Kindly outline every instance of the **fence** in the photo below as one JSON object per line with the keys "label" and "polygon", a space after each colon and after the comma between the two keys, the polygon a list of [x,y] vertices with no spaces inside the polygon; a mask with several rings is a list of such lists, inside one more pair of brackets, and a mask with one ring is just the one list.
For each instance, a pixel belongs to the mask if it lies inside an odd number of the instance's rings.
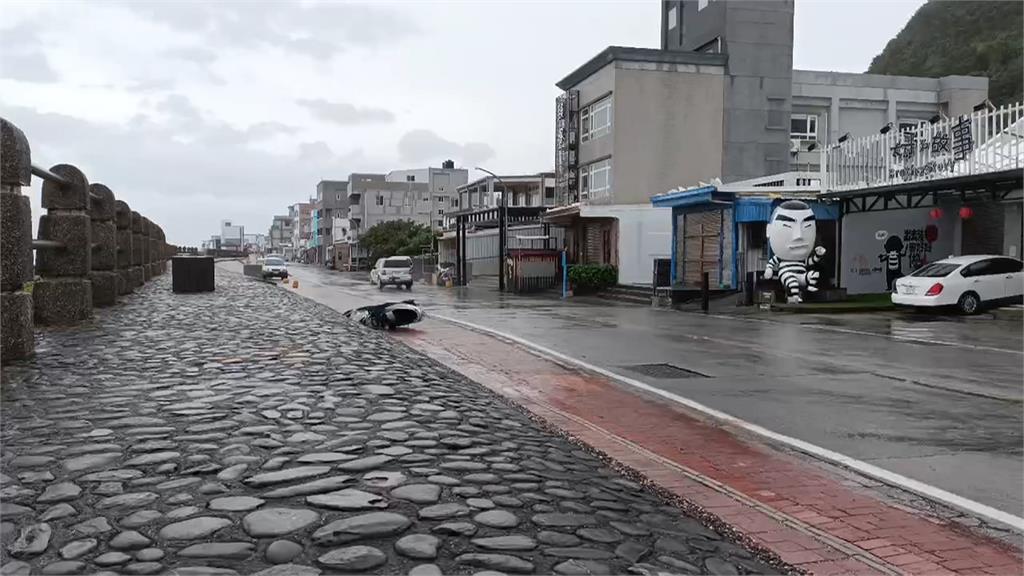
{"label": "fence", "polygon": [[[0,363],[32,355],[34,348],[34,325],[62,325],[76,323],[91,317],[93,306],[113,306],[119,296],[130,293],[150,279],[165,272],[167,261],[177,249],[167,244],[163,230],[118,199],[106,185],[90,182],[80,170],[71,164],[60,164],[44,169],[33,164],[29,143],[23,132],[5,119],[0,118],[0,289]],[[43,181],[41,203],[46,212],[39,218],[38,239],[32,239],[32,218],[30,202],[20,189],[30,186],[33,175]]]}

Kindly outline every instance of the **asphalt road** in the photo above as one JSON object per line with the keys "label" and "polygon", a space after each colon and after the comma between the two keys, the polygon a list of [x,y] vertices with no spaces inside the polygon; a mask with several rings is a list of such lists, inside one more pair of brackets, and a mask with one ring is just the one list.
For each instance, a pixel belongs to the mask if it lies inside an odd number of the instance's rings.
{"label": "asphalt road", "polygon": [[[926,483],[1017,516],[1024,516],[1024,459],[1022,455],[1022,331],[1018,323],[977,319],[891,315],[776,315],[772,319],[686,313],[581,299],[566,301],[500,295],[486,288],[443,289],[417,284],[412,293],[391,288],[382,291],[351,275],[294,265],[292,275],[300,280],[300,293],[338,309],[412,296],[429,312],[484,325],[696,401],[761,426]],[[690,372],[670,377],[646,375],[638,365],[668,363]]]}

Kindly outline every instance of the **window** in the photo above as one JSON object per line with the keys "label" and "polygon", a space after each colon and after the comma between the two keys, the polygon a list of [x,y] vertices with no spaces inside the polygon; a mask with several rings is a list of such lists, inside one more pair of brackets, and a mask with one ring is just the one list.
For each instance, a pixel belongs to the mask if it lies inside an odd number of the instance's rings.
{"label": "window", "polygon": [[1024,263],[1018,260],[1010,258],[997,258],[993,260],[995,261],[994,268],[996,274],[1009,274],[1021,272],[1024,267]]}
{"label": "window", "polygon": [[674,29],[677,25],[678,21],[677,20],[677,7],[673,6],[668,13],[668,29],[670,30]]}
{"label": "window", "polygon": [[801,114],[792,114],[791,119],[790,136],[793,140],[813,142],[817,139],[817,115]]}
{"label": "window", "polygon": [[336,194],[336,200],[339,201],[341,200],[341,194],[339,193],[340,194]]}
{"label": "window", "polygon": [[976,262],[965,267],[961,272],[961,276],[966,277],[970,277],[983,276],[997,273],[995,261],[994,259],[987,259]]}
{"label": "window", "polygon": [[376,205],[379,206],[384,206],[384,200],[383,195],[377,193],[376,198]]}
{"label": "window", "polygon": [[409,182],[414,182],[415,180],[415,175],[407,175],[406,177],[406,181]]}
{"label": "window", "polygon": [[597,102],[583,108],[580,113],[580,125],[581,141],[586,142],[609,133],[611,129],[611,97],[606,97]]}
{"label": "window", "polygon": [[428,192],[424,192],[422,196],[422,201],[425,202],[429,202],[430,200],[430,195]]}
{"label": "window", "polygon": [[898,124],[898,131],[902,133],[903,132],[913,132],[917,130],[922,122],[923,121],[912,120],[908,121],[900,121]]}
{"label": "window", "polygon": [[580,187],[582,197],[587,198],[594,198],[605,197],[610,194],[611,184],[611,167],[610,160],[603,160],[581,168]]}
{"label": "window", "polygon": [[450,200],[450,207],[454,208],[458,208],[459,204],[459,198],[457,197],[452,197]]}
{"label": "window", "polygon": [[699,12],[708,6],[709,0],[698,0],[697,6]]}

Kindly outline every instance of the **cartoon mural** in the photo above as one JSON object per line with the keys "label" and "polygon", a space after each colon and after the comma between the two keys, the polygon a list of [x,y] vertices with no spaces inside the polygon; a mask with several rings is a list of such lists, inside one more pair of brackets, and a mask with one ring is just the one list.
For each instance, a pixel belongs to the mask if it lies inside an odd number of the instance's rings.
{"label": "cartoon mural", "polygon": [[903,276],[902,265],[902,260],[906,255],[902,239],[897,235],[891,235],[886,238],[883,248],[884,252],[878,255],[879,262],[885,262],[885,274],[887,291],[893,291],[895,281]]}
{"label": "cartoon mural", "polygon": [[809,269],[818,263],[827,250],[821,246],[815,247],[816,233],[816,225],[814,213],[806,203],[794,199],[782,203],[774,210],[767,226],[767,235],[773,255],[767,265],[764,277],[770,279],[777,275],[786,290],[788,303],[802,303],[801,289],[805,289],[809,292],[816,292],[819,271]]}

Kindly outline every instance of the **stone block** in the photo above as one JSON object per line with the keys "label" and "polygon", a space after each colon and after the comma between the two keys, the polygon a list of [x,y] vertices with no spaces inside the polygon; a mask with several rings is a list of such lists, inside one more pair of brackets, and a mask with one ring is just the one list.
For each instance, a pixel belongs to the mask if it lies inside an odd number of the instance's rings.
{"label": "stone block", "polygon": [[201,257],[181,256],[172,258],[172,288],[175,293],[211,292],[215,290],[214,260],[210,257]]}
{"label": "stone block", "polygon": [[249,277],[262,278],[262,270],[263,268],[261,264],[243,264],[243,275]]}
{"label": "stone block", "polygon": [[131,211],[131,219],[130,223],[132,232],[138,234],[142,234],[143,230],[142,228],[143,224],[141,215],[135,211]]}
{"label": "stone block", "polygon": [[145,279],[142,267],[140,266],[133,266],[130,270],[131,281],[133,288],[140,287],[144,285]]}
{"label": "stone block", "polygon": [[90,218],[86,213],[60,213],[42,215],[39,222],[39,238],[58,241],[64,243],[65,247],[61,249],[38,249],[36,263],[40,276],[86,276],[91,269]]}
{"label": "stone block", "polygon": [[118,274],[114,271],[93,271],[89,276],[92,286],[92,301],[93,305],[98,307],[115,305],[118,292]]}
{"label": "stone block", "polygon": [[34,306],[34,315],[36,322],[42,325],[67,325],[77,323],[90,317],[92,313],[92,289],[91,282],[86,278],[42,278],[34,283],[32,298]]}
{"label": "stone block", "polygon": [[6,292],[0,293],[0,324],[3,328],[0,332],[0,362],[5,364],[13,360],[29,357],[34,351],[34,337],[33,304],[32,295],[21,290],[13,292]]}
{"label": "stone block", "polygon": [[118,229],[126,229],[130,230],[131,228],[132,211],[127,203],[121,200],[115,200],[115,222]]}
{"label": "stone block", "polygon": [[62,185],[45,180],[42,187],[41,201],[42,207],[47,209],[78,210],[86,211],[89,207],[89,183],[82,171],[71,165],[62,164],[51,167],[50,172],[69,180],[69,185]]}
{"label": "stone block", "polygon": [[140,266],[143,262],[143,256],[142,252],[143,238],[141,234],[134,231],[133,230],[131,240],[131,264],[134,266]]}
{"label": "stone block", "polygon": [[119,295],[126,295],[134,292],[135,285],[132,276],[132,272],[130,268],[117,269],[117,273],[119,277],[118,290]]}
{"label": "stone block", "polygon": [[0,284],[3,291],[16,290],[33,278],[32,261],[32,222],[30,201],[28,197],[10,192],[1,192],[0,197]]}
{"label": "stone block", "polygon": [[103,221],[91,220],[91,241],[93,245],[92,258],[92,270],[112,270],[116,269],[117,257],[116,227],[113,221]]}
{"label": "stone block", "polygon": [[131,244],[132,240],[132,232],[128,229],[117,228],[116,236],[117,250],[117,269],[129,268],[132,264],[131,260],[132,252]]}
{"label": "stone block", "polygon": [[31,152],[29,143],[23,132],[17,127],[4,119],[0,118],[0,183],[6,186],[18,186],[27,187],[31,185]]}
{"label": "stone block", "polygon": [[91,194],[88,211],[92,220],[107,221],[114,221],[116,212],[116,205],[113,192],[106,186],[102,184],[95,183],[90,185],[89,189]]}

